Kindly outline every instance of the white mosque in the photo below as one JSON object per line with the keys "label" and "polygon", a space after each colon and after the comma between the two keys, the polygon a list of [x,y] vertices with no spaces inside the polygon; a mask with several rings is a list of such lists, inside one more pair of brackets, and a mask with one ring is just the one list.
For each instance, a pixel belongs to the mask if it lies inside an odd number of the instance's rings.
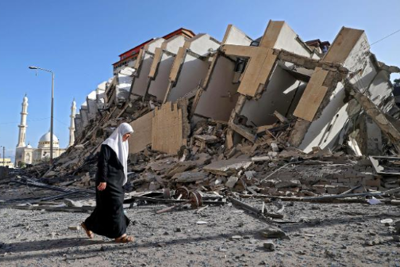
{"label": "white mosque", "polygon": [[[33,148],[30,144],[26,145],[25,143],[27,123],[27,119],[28,99],[26,95],[23,99],[21,115],[21,122],[19,126],[19,137],[17,146],[16,150],[15,161],[15,166],[21,167],[27,164],[36,164],[50,159],[50,138],[51,134],[50,131],[44,134],[40,139],[38,144],[38,148]],[[68,147],[74,144],[75,139],[74,138],[75,125],[74,122],[76,107],[75,101],[72,101],[71,112],[70,118],[71,118],[69,130],[69,143]],[[60,148],[58,139],[53,133],[53,159],[59,156],[66,151],[66,149]]]}

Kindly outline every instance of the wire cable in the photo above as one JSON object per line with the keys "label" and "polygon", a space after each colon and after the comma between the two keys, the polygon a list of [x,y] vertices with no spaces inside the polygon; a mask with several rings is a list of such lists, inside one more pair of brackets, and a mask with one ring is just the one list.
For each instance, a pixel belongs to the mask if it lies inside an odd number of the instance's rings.
{"label": "wire cable", "polygon": [[376,41],[371,44],[370,43],[370,47],[373,45],[378,43],[382,41],[383,40],[384,40],[389,37],[399,32],[400,32],[400,29],[399,29],[394,32]]}

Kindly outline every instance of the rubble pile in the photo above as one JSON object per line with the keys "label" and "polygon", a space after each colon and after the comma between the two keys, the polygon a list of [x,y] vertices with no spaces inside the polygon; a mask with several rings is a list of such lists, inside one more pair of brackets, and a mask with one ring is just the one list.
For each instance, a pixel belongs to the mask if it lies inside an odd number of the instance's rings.
{"label": "rubble pile", "polygon": [[[396,120],[400,114],[394,100],[390,74],[400,72],[399,68],[381,63],[370,51],[365,31],[343,27],[332,44],[318,41],[304,42],[284,21],[270,21],[262,37],[253,40],[233,25],[229,25],[222,42],[204,34],[157,38],[145,43],[133,57],[133,65],[119,67],[114,76],[91,93],[75,118],[75,143],[49,168],[47,164],[35,165],[25,170],[25,175],[39,178],[49,184],[65,183],[83,188],[93,187],[98,153],[101,144],[120,122],[129,122],[135,131],[130,140],[129,173],[128,191],[143,192],[187,188],[187,190],[229,195],[290,198],[305,198],[319,195],[364,194],[369,196],[399,187],[398,173],[382,173],[371,156],[396,156],[400,151],[400,134]],[[396,161],[390,165],[390,169],[399,167]]]}

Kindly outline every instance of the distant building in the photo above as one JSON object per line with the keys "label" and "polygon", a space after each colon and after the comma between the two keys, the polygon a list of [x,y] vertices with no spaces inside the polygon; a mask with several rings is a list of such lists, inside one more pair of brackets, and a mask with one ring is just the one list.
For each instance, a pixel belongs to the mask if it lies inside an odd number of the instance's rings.
{"label": "distant building", "polygon": [[[119,61],[113,64],[113,74],[115,75],[122,69],[126,67],[132,67],[134,66],[134,62],[138,55],[139,55],[140,49],[153,40],[155,39],[153,38],[119,55],[120,59]],[[164,36],[162,38],[166,39],[166,40],[171,38],[177,35],[183,35],[184,37],[191,38],[195,36],[195,34],[190,30],[183,28],[181,28]]]}
{"label": "distant building", "polygon": [[315,48],[321,54],[325,54],[328,50],[330,46],[331,45],[329,41],[320,41],[320,39],[316,39],[314,40],[306,41],[305,43],[309,46]]}
{"label": "distant building", "polygon": [[4,167],[3,166],[5,167],[14,168],[14,164],[12,163],[11,158],[4,158],[4,162],[3,160],[3,157],[0,157],[0,167]]}
{"label": "distant building", "polygon": [[[50,131],[44,134],[40,139],[38,143],[38,148],[33,148],[30,144],[26,145],[25,142],[26,136],[28,99],[26,95],[23,99],[21,115],[21,122],[19,126],[19,138],[16,150],[15,161],[15,166],[20,167],[26,164],[36,164],[50,159],[50,139],[51,134]],[[53,133],[53,159],[59,156],[67,150],[59,147],[59,141],[57,137]],[[75,115],[74,109],[75,105],[75,102],[73,102],[71,110],[71,123],[73,122],[73,118]],[[71,125],[70,129],[70,146],[71,144],[71,136],[73,136],[73,132],[75,129],[74,125]]]}

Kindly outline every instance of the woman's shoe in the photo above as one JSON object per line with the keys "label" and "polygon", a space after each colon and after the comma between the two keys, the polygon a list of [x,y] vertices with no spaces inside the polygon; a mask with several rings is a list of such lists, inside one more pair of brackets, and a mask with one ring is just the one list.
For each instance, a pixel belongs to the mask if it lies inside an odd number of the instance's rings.
{"label": "woman's shoe", "polygon": [[90,239],[93,239],[94,235],[92,231],[88,230],[84,222],[83,223],[82,221],[81,226],[85,231],[87,235]]}
{"label": "woman's shoe", "polygon": [[124,235],[120,237],[115,239],[115,242],[118,243],[126,243],[133,242],[134,240],[134,238],[130,236],[127,236],[125,233]]}

